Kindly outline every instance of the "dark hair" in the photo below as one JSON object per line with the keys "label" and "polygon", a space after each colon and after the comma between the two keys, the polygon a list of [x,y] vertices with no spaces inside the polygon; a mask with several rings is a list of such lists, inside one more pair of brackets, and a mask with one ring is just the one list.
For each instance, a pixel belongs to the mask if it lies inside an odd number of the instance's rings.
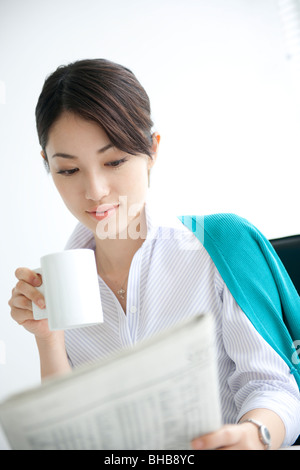
{"label": "dark hair", "polygon": [[151,131],[153,124],[151,117],[150,102],[147,94],[133,73],[128,69],[116,63],[103,59],[88,59],[74,62],[67,65],[58,67],[51,75],[47,77],[37,103],[35,114],[37,130],[40,144],[46,157],[45,164],[49,171],[49,167],[45,150],[51,127],[64,111],[71,112],[87,120],[94,121],[102,127],[115,147],[130,154],[137,154],[142,153],[151,157],[152,138]]}

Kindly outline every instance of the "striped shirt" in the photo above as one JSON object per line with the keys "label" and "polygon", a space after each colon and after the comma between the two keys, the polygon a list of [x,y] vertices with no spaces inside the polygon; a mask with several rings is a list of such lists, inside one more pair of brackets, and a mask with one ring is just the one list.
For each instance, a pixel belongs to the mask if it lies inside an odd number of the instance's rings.
{"label": "striped shirt", "polygon": [[[287,365],[263,338],[258,333],[237,304],[225,284],[212,260],[203,246],[194,235],[175,218],[170,222],[154,222],[147,209],[147,238],[133,257],[130,268],[127,288],[126,315],[115,295],[99,276],[99,284],[104,320],[102,324],[65,331],[66,348],[69,359],[74,368],[108,356],[162,331],[185,319],[192,317],[202,312],[210,312],[214,316],[216,331],[218,367],[223,423],[235,423],[247,412],[256,408],[264,408],[271,409],[279,415],[285,424],[286,434],[283,445],[291,445],[300,434],[300,399],[298,386]],[[66,249],[83,248],[95,249],[95,241],[92,232],[79,223],[68,241]]]}

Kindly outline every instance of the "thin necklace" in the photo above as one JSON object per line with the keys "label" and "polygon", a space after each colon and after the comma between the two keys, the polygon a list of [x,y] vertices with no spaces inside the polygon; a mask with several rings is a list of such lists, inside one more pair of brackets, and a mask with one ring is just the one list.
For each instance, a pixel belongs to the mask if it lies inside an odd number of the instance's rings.
{"label": "thin necklace", "polygon": [[123,284],[119,290],[117,290],[117,293],[122,300],[126,299],[125,298],[126,293],[126,289],[124,289],[124,287],[128,277],[128,276],[127,274],[125,281],[124,280]]}
{"label": "thin necklace", "polygon": [[[116,291],[116,292],[121,299],[124,300],[125,298],[126,292],[125,285],[129,275],[129,273],[128,273],[123,283],[122,284],[121,288]],[[103,274],[102,277],[103,279]],[[106,277],[105,275],[104,277]]]}

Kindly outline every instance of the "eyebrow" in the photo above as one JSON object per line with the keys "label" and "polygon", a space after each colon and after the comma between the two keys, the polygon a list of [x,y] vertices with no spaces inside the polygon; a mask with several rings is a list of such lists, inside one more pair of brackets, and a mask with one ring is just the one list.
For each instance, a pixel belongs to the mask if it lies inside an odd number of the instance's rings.
{"label": "eyebrow", "polygon": [[[51,158],[60,157],[68,159],[79,159],[76,156],[64,153],[59,152],[57,153],[53,154]],[[96,152],[101,154],[105,152],[114,146],[110,143],[105,146]]]}

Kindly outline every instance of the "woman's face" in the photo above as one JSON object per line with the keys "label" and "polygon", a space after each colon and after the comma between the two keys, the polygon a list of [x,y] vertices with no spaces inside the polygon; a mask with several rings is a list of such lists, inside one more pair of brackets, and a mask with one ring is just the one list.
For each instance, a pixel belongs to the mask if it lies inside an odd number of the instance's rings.
{"label": "woman's face", "polygon": [[158,143],[155,140],[153,160],[146,155],[131,155],[119,150],[112,145],[103,129],[93,122],[85,120],[73,114],[65,112],[54,124],[50,130],[46,151],[53,180],[65,204],[74,216],[100,238],[111,238],[131,236],[135,236],[137,230],[138,220],[146,200],[148,184],[148,170],[154,165]]}

